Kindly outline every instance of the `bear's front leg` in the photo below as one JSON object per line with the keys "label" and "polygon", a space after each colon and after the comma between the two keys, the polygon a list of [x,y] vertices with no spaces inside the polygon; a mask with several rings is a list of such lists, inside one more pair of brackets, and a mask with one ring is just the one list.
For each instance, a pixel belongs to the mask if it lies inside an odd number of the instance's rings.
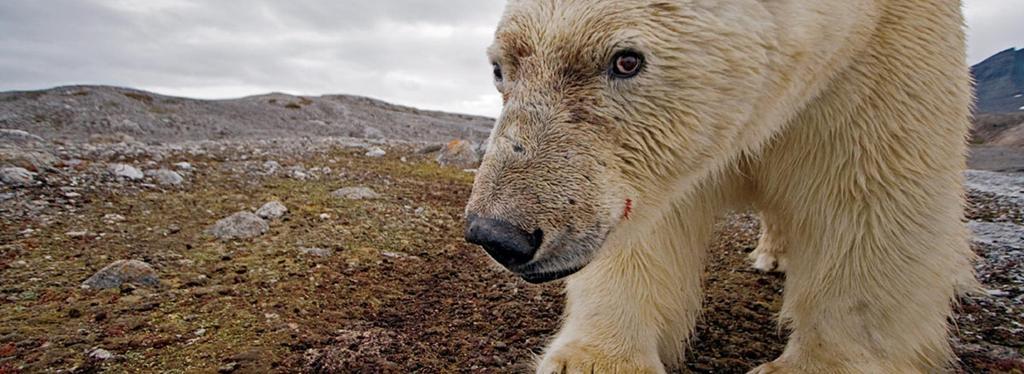
{"label": "bear's front leg", "polygon": [[628,287],[610,289],[605,287],[610,284],[621,284],[619,280],[599,280],[600,274],[581,274],[567,283],[567,314],[561,330],[548,348],[537,369],[537,373],[614,373],[618,372],[639,373],[662,373],[666,371],[658,351],[658,337],[661,333],[658,318],[653,315],[657,308],[652,305],[644,305],[648,298],[639,295],[646,291],[635,288],[629,291]]}
{"label": "bear's front leg", "polygon": [[695,323],[701,306],[700,280],[706,241],[710,233],[710,224],[691,219],[684,227],[679,217],[669,217],[660,227],[625,244],[609,243],[596,260],[566,281],[567,306],[563,326],[548,348],[537,368],[538,373],[663,373],[680,365],[686,342]]}

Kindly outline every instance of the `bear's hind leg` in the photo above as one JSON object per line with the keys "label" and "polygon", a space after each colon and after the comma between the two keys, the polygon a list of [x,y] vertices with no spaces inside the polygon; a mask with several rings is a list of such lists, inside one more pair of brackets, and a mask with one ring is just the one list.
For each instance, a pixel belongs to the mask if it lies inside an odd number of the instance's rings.
{"label": "bear's hind leg", "polygon": [[787,265],[784,236],[780,225],[770,213],[762,210],[760,215],[761,221],[761,225],[760,236],[756,248],[748,255],[748,259],[752,262],[752,267],[757,270],[765,272],[785,272]]}
{"label": "bear's hind leg", "polygon": [[[820,200],[791,202],[787,210],[796,213],[794,219],[785,222],[791,250],[800,254],[789,258],[781,319],[792,331],[784,353],[775,361],[755,369],[752,373],[920,373],[946,370],[953,359],[947,339],[955,282],[951,275],[969,271],[965,229],[959,219],[960,206],[954,176],[891,186],[878,186],[861,192],[855,200],[837,201],[831,198],[836,193],[823,190],[802,195],[819,195]],[[899,196],[905,191],[920,191],[912,196]]]}

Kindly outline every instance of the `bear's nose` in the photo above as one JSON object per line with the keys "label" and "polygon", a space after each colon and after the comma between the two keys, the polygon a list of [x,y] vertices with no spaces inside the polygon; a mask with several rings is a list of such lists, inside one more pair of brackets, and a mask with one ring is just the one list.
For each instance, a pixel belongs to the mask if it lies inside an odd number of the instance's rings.
{"label": "bear's nose", "polygon": [[482,246],[487,253],[498,262],[508,268],[530,262],[543,240],[543,231],[538,229],[531,233],[527,232],[512,224],[503,220],[479,217],[474,214],[467,216],[467,227],[465,231],[465,238],[468,242]]}

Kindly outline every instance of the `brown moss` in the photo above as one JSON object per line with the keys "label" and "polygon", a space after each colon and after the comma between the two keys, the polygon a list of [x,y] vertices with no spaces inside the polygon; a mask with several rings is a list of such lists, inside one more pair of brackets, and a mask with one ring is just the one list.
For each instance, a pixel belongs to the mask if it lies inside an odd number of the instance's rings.
{"label": "brown moss", "polygon": [[133,92],[124,92],[123,95],[130,98],[145,104],[152,104],[155,99],[151,96],[146,94]]}

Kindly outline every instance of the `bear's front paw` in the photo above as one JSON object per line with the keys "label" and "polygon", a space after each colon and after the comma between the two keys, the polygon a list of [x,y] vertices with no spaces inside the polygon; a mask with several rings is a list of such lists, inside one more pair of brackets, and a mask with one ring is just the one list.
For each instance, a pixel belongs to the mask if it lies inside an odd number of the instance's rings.
{"label": "bear's front paw", "polygon": [[557,374],[596,373],[639,373],[658,374],[667,372],[657,355],[653,353],[653,359],[647,355],[638,352],[635,356],[631,355],[613,355],[579,344],[569,344],[549,350],[537,367],[536,374]]}

